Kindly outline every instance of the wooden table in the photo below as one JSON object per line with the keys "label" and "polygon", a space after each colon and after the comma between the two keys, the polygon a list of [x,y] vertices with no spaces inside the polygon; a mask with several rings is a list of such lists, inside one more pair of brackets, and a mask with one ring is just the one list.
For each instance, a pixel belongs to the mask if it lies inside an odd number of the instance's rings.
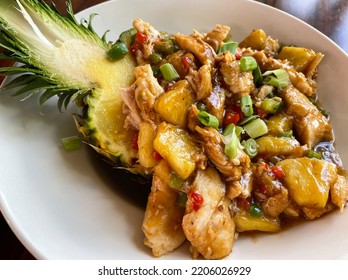
{"label": "wooden table", "polygon": [[[273,6],[289,13],[307,22],[329,37],[348,53],[348,0],[290,0],[257,0],[260,2]],[[5,222],[4,218],[0,214],[0,259],[33,259],[33,257],[23,246],[17,239]],[[91,6],[106,1],[104,0],[72,0],[73,8],[75,13]],[[56,4],[58,10],[64,13],[65,9],[65,0],[53,0]]]}

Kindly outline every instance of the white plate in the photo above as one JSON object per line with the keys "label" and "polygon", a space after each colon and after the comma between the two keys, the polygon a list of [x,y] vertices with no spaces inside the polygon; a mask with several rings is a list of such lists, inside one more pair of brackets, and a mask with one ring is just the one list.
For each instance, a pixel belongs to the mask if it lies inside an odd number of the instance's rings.
{"label": "white plate", "polygon": [[[144,211],[142,205],[135,202],[131,193],[146,193],[137,186],[121,179],[119,175],[113,176],[109,169],[105,171],[86,148],[76,152],[68,153],[64,151],[60,144],[61,137],[76,134],[71,115],[58,113],[53,103],[44,107],[45,116],[40,115],[36,109],[36,99],[20,103],[18,98],[0,95],[0,124],[1,130],[0,147],[0,202],[1,210],[13,231],[34,256],[40,259],[152,259],[149,249],[144,246],[141,225]],[[110,40],[116,39],[120,32],[131,27],[132,20],[139,16],[161,30],[190,33],[194,29],[207,32],[218,23],[230,25],[235,40],[239,40],[255,28],[263,28],[267,33],[283,42],[311,48],[324,53],[325,57],[320,66],[319,93],[326,109],[332,113],[332,120],[337,138],[337,147],[347,167],[348,161],[348,134],[346,128],[348,101],[348,80],[345,75],[348,64],[347,55],[329,39],[314,29],[295,18],[280,11],[253,1],[207,0],[162,1],[150,0],[120,0],[107,2],[84,11],[79,16],[87,18],[90,13],[95,12],[100,15],[94,19],[94,28],[102,34],[107,29],[112,30]],[[248,236],[240,237],[236,242],[230,259],[348,259],[348,210],[341,214],[336,212],[318,220],[290,228],[278,234]],[[181,248],[163,259],[191,259],[186,243]],[[132,191],[125,191],[126,187]]]}

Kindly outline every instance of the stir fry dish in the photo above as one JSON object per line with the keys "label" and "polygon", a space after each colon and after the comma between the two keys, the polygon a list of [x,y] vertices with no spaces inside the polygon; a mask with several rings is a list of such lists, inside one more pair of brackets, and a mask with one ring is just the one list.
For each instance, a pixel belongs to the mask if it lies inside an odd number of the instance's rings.
{"label": "stir fry dish", "polygon": [[82,111],[74,117],[81,139],[115,166],[153,179],[143,221],[144,244],[149,247],[155,257],[166,255],[188,241],[192,258],[221,259],[229,256],[239,235],[248,232],[278,232],[290,221],[303,221],[317,219],[334,210],[343,211],[348,199],[348,187],[342,162],[335,148],[335,139],[329,113],[325,111],[318,99],[317,77],[319,64],[324,57],[322,53],[301,46],[284,45],[261,29],[254,29],[240,41],[235,41],[229,26],[217,24],[211,31],[204,33],[194,30],[191,35],[161,32],[140,18],[134,19],[132,28],[122,33],[116,42],[108,42],[95,33],[90,22],[81,25],[74,18],[70,4],[67,17],[62,16],[46,4],[36,0],[4,0],[0,6],[1,46],[7,49],[6,57],[21,62],[24,66],[7,67],[0,69],[2,75],[22,74],[4,87],[18,90],[15,94],[27,94],[26,98],[38,93],[40,105],[54,96],[58,97],[58,106],[60,110],[73,101]]}

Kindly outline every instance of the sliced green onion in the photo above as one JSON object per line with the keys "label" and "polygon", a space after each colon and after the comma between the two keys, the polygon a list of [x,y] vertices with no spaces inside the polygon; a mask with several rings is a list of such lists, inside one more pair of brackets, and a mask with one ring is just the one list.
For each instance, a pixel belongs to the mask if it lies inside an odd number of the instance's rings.
{"label": "sliced green onion", "polygon": [[107,52],[107,55],[109,59],[113,61],[118,60],[122,58],[129,52],[128,49],[124,43],[120,42],[116,42]]}
{"label": "sliced green onion", "polygon": [[180,208],[184,208],[186,207],[186,203],[188,198],[187,199],[187,194],[184,192],[180,192],[179,196],[178,201],[177,203]]}
{"label": "sliced green onion", "polygon": [[171,81],[179,78],[180,77],[173,65],[169,63],[165,63],[160,66],[160,70],[162,74],[164,79],[167,81]]}
{"label": "sliced green onion", "polygon": [[248,123],[243,127],[247,134],[252,138],[257,138],[267,133],[268,131],[267,125],[266,124],[262,119],[258,118]]}
{"label": "sliced green onion", "polygon": [[130,48],[134,41],[135,36],[137,32],[138,31],[134,28],[132,28],[130,29],[125,31],[120,34],[119,39],[121,42],[125,44],[127,48]]}
{"label": "sliced green onion", "polygon": [[256,115],[252,115],[250,116],[243,119],[243,120],[238,123],[238,125],[241,125],[242,126],[252,121],[253,120],[257,119],[259,117]]}
{"label": "sliced green onion", "polygon": [[241,126],[237,126],[232,123],[227,126],[226,127],[221,135],[226,136],[232,133],[233,131],[233,129],[235,129],[236,135],[239,137],[242,132],[243,132],[243,128]]}
{"label": "sliced green onion", "polygon": [[259,66],[253,70],[253,76],[254,84],[258,86],[262,84],[262,73],[260,68]]}
{"label": "sliced green onion", "polygon": [[155,50],[163,54],[168,55],[174,52],[175,50],[175,42],[173,40],[169,39],[162,41],[159,43],[155,45]]}
{"label": "sliced green onion", "polygon": [[276,97],[272,98],[264,99],[261,103],[261,108],[268,113],[274,114],[275,113],[282,107],[282,102],[280,98],[279,97]]}
{"label": "sliced green onion", "polygon": [[159,54],[153,53],[155,54],[151,54],[150,57],[149,57],[152,64],[159,64],[163,59],[161,55]]}
{"label": "sliced green onion", "polygon": [[307,157],[312,158],[322,159],[323,158],[321,153],[313,150],[308,150],[307,155]]}
{"label": "sliced green onion", "polygon": [[234,55],[238,46],[238,43],[237,42],[229,41],[231,42],[227,42],[223,44],[217,52],[217,54],[224,53],[227,51],[231,51],[229,52]]}
{"label": "sliced green onion", "polygon": [[251,158],[254,158],[257,154],[258,150],[258,146],[256,142],[253,138],[249,138],[249,139],[242,141],[241,145],[244,147],[244,150],[247,155]]}
{"label": "sliced green onion", "polygon": [[255,217],[259,217],[263,215],[262,209],[261,208],[259,204],[255,203],[251,203],[250,206],[249,210],[250,216]]}
{"label": "sliced green onion", "polygon": [[151,67],[154,77],[156,77],[161,73],[159,67],[155,66],[151,66]]}
{"label": "sliced green onion", "polygon": [[198,114],[198,120],[204,125],[212,127],[216,129],[218,129],[219,125],[219,120],[213,115],[212,115],[205,111],[200,111]]}
{"label": "sliced green onion", "polygon": [[77,150],[81,148],[81,140],[79,136],[69,136],[71,137],[66,137],[61,139],[63,146],[66,151],[72,151]]}
{"label": "sliced green onion", "polygon": [[207,111],[207,108],[205,104],[201,102],[200,101],[197,105],[197,109],[200,111]]}
{"label": "sliced green onion", "polygon": [[242,71],[251,71],[257,68],[258,66],[257,61],[251,56],[243,56],[240,60],[240,67]]}
{"label": "sliced green onion", "polygon": [[239,140],[237,135],[235,126],[234,126],[231,133],[226,136],[224,136],[223,141],[225,145],[224,150],[225,155],[230,159],[231,159],[235,158],[238,154],[238,150]]}
{"label": "sliced green onion", "polygon": [[263,75],[264,78],[262,82],[263,82],[263,84],[271,85],[276,87],[283,88],[287,86],[291,83],[289,76],[286,70],[284,69],[275,69],[277,70],[266,71]]}
{"label": "sliced green onion", "polygon": [[181,189],[184,184],[184,180],[181,179],[176,173],[172,173],[169,178],[169,183],[170,187],[174,188],[175,189]]}
{"label": "sliced green onion", "polygon": [[252,115],[253,113],[253,107],[252,100],[250,95],[246,95],[242,96],[242,97],[240,101],[241,109],[241,110],[246,118]]}
{"label": "sliced green onion", "polygon": [[288,131],[284,131],[282,134],[282,137],[286,137],[291,138],[293,137],[293,130],[286,130]]}

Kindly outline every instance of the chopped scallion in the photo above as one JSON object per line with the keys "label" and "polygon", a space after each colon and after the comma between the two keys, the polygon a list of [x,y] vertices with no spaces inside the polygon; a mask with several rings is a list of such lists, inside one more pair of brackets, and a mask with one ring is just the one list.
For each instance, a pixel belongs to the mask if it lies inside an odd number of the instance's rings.
{"label": "chopped scallion", "polygon": [[259,217],[263,215],[262,209],[261,208],[259,204],[255,203],[251,203],[250,206],[249,210],[250,216],[255,217]]}
{"label": "chopped scallion", "polygon": [[275,113],[281,108],[282,102],[280,98],[278,97],[273,97],[275,98],[270,98],[264,99],[261,103],[261,108],[268,113],[274,114]]}
{"label": "chopped scallion", "polygon": [[243,127],[247,134],[252,138],[257,138],[267,133],[268,131],[267,125],[266,124],[262,119],[258,118],[248,123]]}
{"label": "chopped scallion", "polygon": [[127,48],[130,48],[134,41],[135,36],[137,32],[138,31],[134,28],[132,28],[130,29],[125,31],[120,34],[119,40],[126,45]]}
{"label": "chopped scallion", "polygon": [[252,115],[250,116],[245,118],[241,121],[237,124],[242,126],[258,118],[258,116],[256,115]]}
{"label": "chopped scallion", "polygon": [[209,112],[204,111],[200,111],[198,115],[198,118],[200,122],[204,125],[212,127],[216,129],[218,129],[219,125],[219,120],[214,115],[207,113]]}
{"label": "chopped scallion", "polygon": [[107,52],[107,55],[109,59],[113,61],[118,60],[122,58],[128,53],[128,49],[124,43],[120,42],[116,42]]}
{"label": "chopped scallion", "polygon": [[307,155],[307,157],[312,158],[322,159],[323,157],[321,153],[317,151],[312,150],[308,150]]}
{"label": "chopped scallion", "polygon": [[236,135],[239,137],[242,132],[243,132],[243,128],[241,126],[237,126],[232,123],[228,125],[224,130],[222,134],[224,136],[226,136],[232,133],[233,131],[233,129],[235,129]]}
{"label": "chopped scallion", "polygon": [[251,56],[243,56],[240,60],[240,67],[242,71],[251,71],[257,68],[258,66],[257,61]]}
{"label": "chopped scallion", "polygon": [[154,53],[149,56],[151,57],[149,57],[152,64],[157,64],[161,62],[163,58],[161,58],[163,57],[159,54]]}
{"label": "chopped scallion", "polygon": [[224,43],[217,52],[217,54],[224,53],[227,51],[231,51],[229,52],[234,55],[238,46],[238,43],[236,42],[231,41]]}
{"label": "chopped scallion", "polygon": [[164,79],[167,81],[171,81],[179,78],[180,77],[173,65],[169,63],[165,63],[160,66],[160,70]]}
{"label": "chopped scallion", "polygon": [[258,86],[262,84],[262,73],[260,68],[259,66],[253,70],[253,77],[254,83],[257,87]]}
{"label": "chopped scallion", "polygon": [[236,133],[236,127],[234,126],[231,133],[225,136],[224,135],[223,141],[225,145],[224,150],[225,155],[230,159],[231,159],[235,158],[238,154],[238,149],[239,141],[238,137]]}
{"label": "chopped scallion", "polygon": [[251,158],[254,158],[257,154],[258,150],[258,146],[256,142],[253,138],[249,138],[249,139],[242,141],[241,145],[244,147],[244,150],[247,155]]}
{"label": "chopped scallion", "polygon": [[293,130],[286,130],[288,131],[284,131],[282,134],[282,137],[286,137],[291,138],[293,137]]}
{"label": "chopped scallion", "polygon": [[240,101],[241,109],[241,110],[246,118],[252,115],[253,113],[253,105],[252,100],[250,95],[246,95],[242,96],[242,97]]}
{"label": "chopped scallion", "polygon": [[66,137],[61,139],[63,146],[66,151],[72,151],[77,150],[81,148],[81,140],[79,136],[69,136],[71,137]]}
{"label": "chopped scallion", "polygon": [[279,88],[283,88],[287,86],[291,83],[290,80],[289,76],[286,70],[281,68],[282,69],[279,69],[267,71],[263,74],[264,79],[262,80],[263,84],[271,85]]}
{"label": "chopped scallion", "polygon": [[181,208],[185,208],[186,207],[186,203],[188,198],[187,199],[187,194],[184,192],[180,192],[179,197],[177,202],[179,207]]}
{"label": "chopped scallion", "polygon": [[181,189],[184,184],[184,180],[181,179],[176,173],[172,173],[169,178],[169,183],[170,187],[174,188],[175,189]]}

